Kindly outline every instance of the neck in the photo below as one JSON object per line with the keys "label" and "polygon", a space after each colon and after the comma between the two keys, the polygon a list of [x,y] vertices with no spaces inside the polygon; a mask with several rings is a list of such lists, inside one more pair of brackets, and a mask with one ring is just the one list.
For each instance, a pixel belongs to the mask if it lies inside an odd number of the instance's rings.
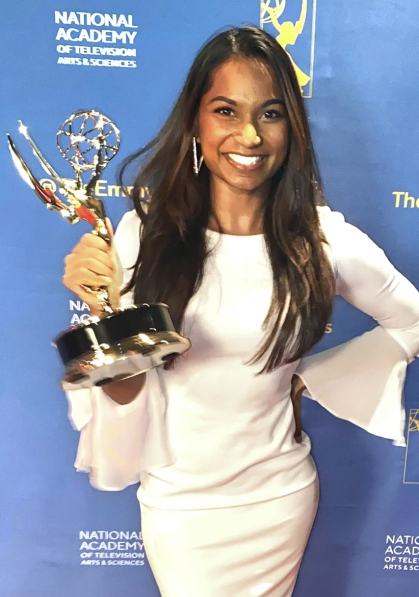
{"label": "neck", "polygon": [[231,235],[253,235],[263,233],[263,211],[262,207],[266,199],[269,188],[269,182],[261,187],[251,191],[234,188],[228,185],[223,181],[211,178],[210,189],[212,209],[214,213],[210,218],[208,227],[219,232],[219,224],[223,233]]}

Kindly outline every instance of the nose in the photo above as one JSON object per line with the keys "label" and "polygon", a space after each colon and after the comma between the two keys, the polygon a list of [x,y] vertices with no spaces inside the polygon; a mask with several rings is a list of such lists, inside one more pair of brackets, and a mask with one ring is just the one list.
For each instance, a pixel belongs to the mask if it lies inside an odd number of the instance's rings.
{"label": "nose", "polygon": [[252,123],[247,123],[241,131],[240,140],[245,147],[252,147],[260,145],[262,141],[255,127]]}

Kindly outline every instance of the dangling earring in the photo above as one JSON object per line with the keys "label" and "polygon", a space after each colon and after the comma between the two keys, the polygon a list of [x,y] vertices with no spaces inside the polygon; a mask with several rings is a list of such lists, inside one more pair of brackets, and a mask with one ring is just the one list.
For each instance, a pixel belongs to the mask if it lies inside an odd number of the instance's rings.
{"label": "dangling earring", "polygon": [[198,162],[197,149],[196,138],[194,135],[192,139],[193,155],[193,167],[195,175],[198,176],[203,161],[203,157],[202,154]]}

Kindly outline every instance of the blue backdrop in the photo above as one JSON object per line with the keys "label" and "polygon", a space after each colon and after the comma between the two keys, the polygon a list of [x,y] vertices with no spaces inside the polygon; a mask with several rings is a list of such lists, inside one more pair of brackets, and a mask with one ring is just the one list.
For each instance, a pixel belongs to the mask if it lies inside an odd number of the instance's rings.
{"label": "blue backdrop", "polygon": [[[419,5],[411,0],[351,0],[307,0],[307,13],[301,12],[306,0],[289,0],[274,20],[259,0],[166,1],[102,0],[44,1],[18,0],[2,5],[1,65],[2,73],[0,152],[2,190],[1,277],[2,348],[1,459],[0,593],[6,597],[72,597],[77,594],[105,597],[117,595],[158,597],[158,593],[142,548],[139,511],[134,487],[118,493],[99,492],[91,487],[86,476],[75,473],[73,466],[78,438],[67,421],[67,402],[59,386],[61,367],[50,338],[87,312],[61,284],[64,257],[89,227],[82,223],[73,228],[57,216],[49,214],[13,169],[5,140],[7,130],[25,151],[24,139],[17,133],[17,120],[22,118],[54,167],[66,177],[73,174],[54,146],[57,129],[74,110],[96,108],[113,119],[122,131],[121,158],[143,144],[159,129],[171,107],[198,48],[219,27],[261,22],[289,51],[297,67],[310,118],[329,203],[372,237],[404,275],[419,287],[419,269],[417,264],[419,203],[417,100]],[[295,591],[296,597],[386,597],[415,595],[419,572],[419,431],[418,365],[409,366],[405,403],[410,417],[407,449],[396,447],[328,414],[314,403],[304,402],[304,427],[311,437],[321,479],[322,501]],[[340,343],[373,326],[369,318],[338,299],[330,332],[322,341],[319,350]],[[115,226],[128,206],[115,190],[115,163],[110,164],[99,189]]]}

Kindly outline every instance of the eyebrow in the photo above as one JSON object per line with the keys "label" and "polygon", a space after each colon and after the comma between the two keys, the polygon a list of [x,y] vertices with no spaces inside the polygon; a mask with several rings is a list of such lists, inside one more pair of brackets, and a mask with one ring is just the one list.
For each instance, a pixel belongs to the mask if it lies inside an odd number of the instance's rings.
{"label": "eyebrow", "polygon": [[[223,101],[230,104],[230,105],[237,106],[237,102],[225,96],[216,96],[210,100],[210,104],[216,101]],[[273,98],[275,99],[270,99],[263,103],[261,107],[266,107],[275,104],[285,105],[284,101],[278,98]]]}

